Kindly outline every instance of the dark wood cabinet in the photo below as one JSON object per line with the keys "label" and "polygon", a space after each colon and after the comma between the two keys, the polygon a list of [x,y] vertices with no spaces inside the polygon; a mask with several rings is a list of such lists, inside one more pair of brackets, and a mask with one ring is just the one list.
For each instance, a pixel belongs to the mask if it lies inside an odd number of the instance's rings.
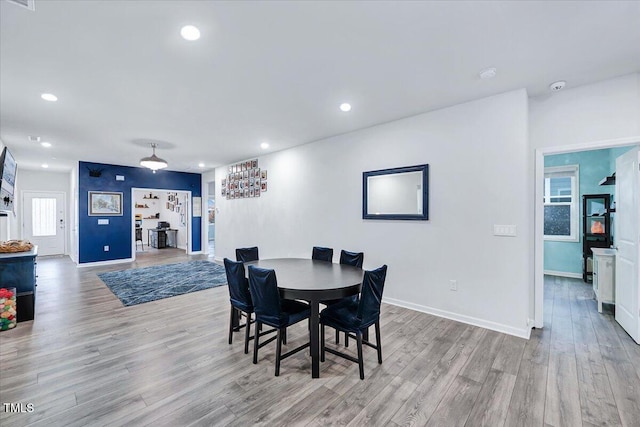
{"label": "dark wood cabinet", "polygon": [[36,295],[36,268],[37,246],[30,250],[32,251],[6,254],[0,254],[0,287],[7,288],[16,288],[17,306],[17,321],[34,320]]}
{"label": "dark wood cabinet", "polygon": [[592,248],[609,248],[613,243],[611,228],[611,210],[610,206],[611,196],[608,194],[595,194],[593,195],[583,195],[583,231],[582,235],[583,247],[583,280],[588,283],[593,277],[593,257]]}

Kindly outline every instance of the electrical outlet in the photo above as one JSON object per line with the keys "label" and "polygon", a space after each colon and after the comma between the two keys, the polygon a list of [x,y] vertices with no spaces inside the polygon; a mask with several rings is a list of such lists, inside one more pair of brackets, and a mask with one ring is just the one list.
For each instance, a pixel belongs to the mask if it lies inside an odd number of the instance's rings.
{"label": "electrical outlet", "polygon": [[105,245],[103,249],[104,249],[105,252],[108,252],[109,250],[109,246],[107,245]]}
{"label": "electrical outlet", "polygon": [[457,291],[458,289],[457,284],[457,280],[450,280],[449,284],[450,286],[450,290],[453,291]]}

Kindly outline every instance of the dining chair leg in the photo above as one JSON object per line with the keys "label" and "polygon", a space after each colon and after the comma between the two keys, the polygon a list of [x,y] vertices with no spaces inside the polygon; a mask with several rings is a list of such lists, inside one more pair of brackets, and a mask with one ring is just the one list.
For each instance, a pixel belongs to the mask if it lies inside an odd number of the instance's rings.
{"label": "dining chair leg", "polygon": [[349,337],[348,332],[345,332],[345,347],[349,347]]}
{"label": "dining chair leg", "polygon": [[275,376],[279,376],[280,371],[281,353],[282,349],[283,331],[287,331],[286,330],[285,328],[281,328],[277,330],[276,347],[275,371]]}
{"label": "dining chair leg", "polygon": [[259,332],[261,329],[261,322],[256,322],[256,331],[254,334],[254,345],[253,360],[253,364],[257,364],[258,358],[259,338]]}
{"label": "dining chair leg", "polygon": [[335,343],[336,345],[339,344],[339,332],[336,328],[335,333]]}
{"label": "dining chair leg", "polygon": [[229,328],[229,332],[228,343],[231,344],[232,344],[233,332],[233,325],[235,308],[232,306],[231,305],[230,315]]}
{"label": "dining chair leg", "polygon": [[382,352],[381,345],[380,326],[379,321],[375,322],[376,343],[378,358],[378,363],[382,365]]}
{"label": "dining chair leg", "polygon": [[251,314],[252,313],[247,313],[246,321],[245,342],[244,353],[248,355],[248,349],[250,337]]}
{"label": "dining chair leg", "polygon": [[363,332],[359,331],[356,333],[357,343],[357,347],[358,359],[360,378],[362,380],[364,380],[363,356],[362,351],[362,333]]}
{"label": "dining chair leg", "polygon": [[363,332],[363,340],[368,341],[369,341],[369,331],[368,326]]}
{"label": "dining chair leg", "polygon": [[282,344],[286,345],[287,343],[287,330],[285,327],[282,335]]}
{"label": "dining chair leg", "polygon": [[320,351],[321,349],[320,356],[320,362],[325,362],[325,325],[321,323],[321,346]]}

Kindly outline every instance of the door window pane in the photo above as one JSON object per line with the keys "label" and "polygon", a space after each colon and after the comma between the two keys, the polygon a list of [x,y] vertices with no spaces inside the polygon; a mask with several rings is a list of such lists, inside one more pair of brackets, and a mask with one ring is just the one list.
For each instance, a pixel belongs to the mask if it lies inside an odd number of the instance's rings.
{"label": "door window pane", "polygon": [[51,236],[56,236],[56,198],[32,198],[32,232],[34,237]]}

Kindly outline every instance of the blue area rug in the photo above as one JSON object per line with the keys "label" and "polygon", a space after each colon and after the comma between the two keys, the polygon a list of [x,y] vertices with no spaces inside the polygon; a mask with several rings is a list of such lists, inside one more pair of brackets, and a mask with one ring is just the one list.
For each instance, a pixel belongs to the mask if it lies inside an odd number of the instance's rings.
{"label": "blue area rug", "polygon": [[130,306],[220,286],[227,284],[225,271],[224,267],[204,260],[173,264],[171,264],[103,273],[97,275],[121,301],[126,306]]}

